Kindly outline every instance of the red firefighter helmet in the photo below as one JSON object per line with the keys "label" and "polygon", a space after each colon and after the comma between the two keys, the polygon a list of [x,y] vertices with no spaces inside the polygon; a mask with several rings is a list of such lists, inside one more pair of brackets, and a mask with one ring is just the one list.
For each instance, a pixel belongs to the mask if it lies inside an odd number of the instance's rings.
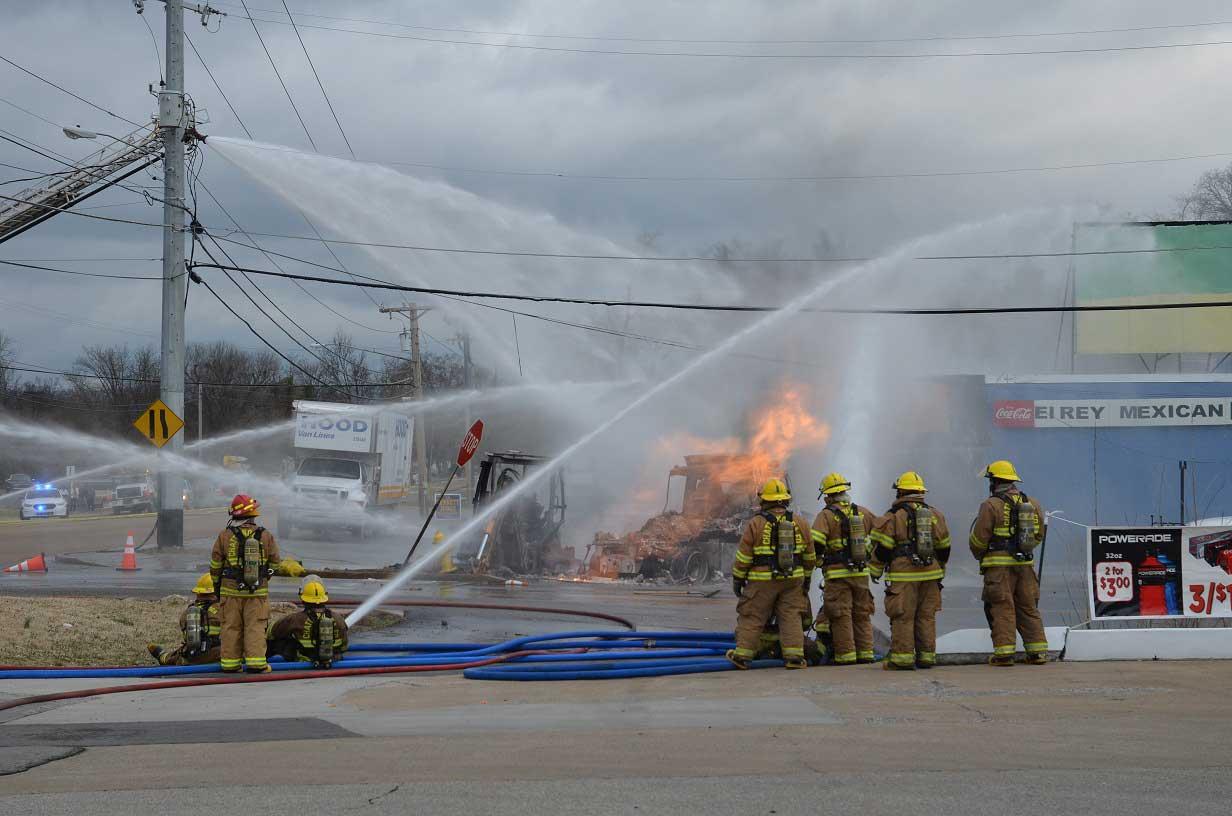
{"label": "red firefighter helmet", "polygon": [[232,500],[229,510],[231,517],[236,518],[251,518],[260,515],[260,505],[257,500],[245,494],[238,494]]}

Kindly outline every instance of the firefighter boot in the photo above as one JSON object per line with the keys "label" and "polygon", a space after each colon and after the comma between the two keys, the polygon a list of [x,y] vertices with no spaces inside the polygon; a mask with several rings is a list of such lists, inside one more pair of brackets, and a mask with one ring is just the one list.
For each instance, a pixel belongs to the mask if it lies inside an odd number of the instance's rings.
{"label": "firefighter boot", "polygon": [[745,657],[737,654],[735,649],[726,651],[725,656],[728,661],[729,660],[737,669],[745,670],[750,668],[750,661]]}
{"label": "firefighter boot", "polygon": [[1033,652],[1026,655],[1025,662],[1030,665],[1043,665],[1048,663],[1048,658],[1046,652]]}
{"label": "firefighter boot", "polygon": [[159,644],[153,643],[147,644],[147,649],[149,653],[155,660],[157,662],[161,664],[161,657],[164,650]]}
{"label": "firefighter boot", "polygon": [[995,654],[989,657],[988,662],[989,666],[1004,667],[1012,667],[1014,663],[1014,658],[1012,654]]}
{"label": "firefighter boot", "polygon": [[795,656],[795,657],[784,658],[784,667],[787,669],[802,669],[807,668],[809,664],[804,657]]}
{"label": "firefighter boot", "polygon": [[882,666],[884,670],[899,671],[913,671],[917,667],[913,664],[900,664],[887,659],[882,661]]}

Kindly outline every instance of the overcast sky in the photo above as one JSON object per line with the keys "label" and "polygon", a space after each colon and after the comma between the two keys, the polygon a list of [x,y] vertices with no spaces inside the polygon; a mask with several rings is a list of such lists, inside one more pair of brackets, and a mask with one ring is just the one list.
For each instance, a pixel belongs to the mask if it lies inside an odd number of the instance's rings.
{"label": "overcast sky", "polygon": [[[739,241],[747,252],[874,254],[921,235],[1008,211],[1098,205],[1111,217],[1171,215],[1175,200],[1203,170],[1229,163],[1230,157],[1054,171],[838,181],[596,180],[572,176],[791,177],[916,174],[1148,160],[1228,151],[1231,45],[1155,47],[1232,40],[1232,25],[1183,26],[1230,17],[1220,2],[793,2],[629,0],[414,2],[288,1],[354,153],[362,160],[514,172],[486,173],[398,165],[398,171],[455,185],[531,219],[544,219],[629,249],[659,253],[698,252],[717,242]],[[127,0],[45,0],[5,4],[0,54],[123,117],[142,122],[152,113],[159,68],[150,34]],[[156,342],[159,324],[159,285],[8,269],[0,296],[0,330],[16,338],[22,362],[68,367],[83,343]],[[313,149],[238,2],[215,3],[231,16],[205,30],[189,15],[185,28],[255,140]],[[74,124],[119,135],[129,126],[0,63],[0,97],[54,123],[0,103],[0,128],[74,159],[90,151],[90,142],[68,142],[55,125]],[[162,251],[159,231],[63,215],[0,247],[0,259],[157,258]],[[258,26],[320,153],[350,155],[278,0],[251,1]],[[200,178],[247,229],[308,235],[302,217],[246,174],[208,150]],[[457,230],[443,237],[406,222],[377,236],[387,241],[552,252],[542,236]],[[398,338],[347,323],[291,287],[273,283],[270,293],[317,337],[345,327],[363,345],[395,351]],[[189,49],[187,89],[209,116],[205,134],[244,138],[245,132]],[[256,344],[243,327],[193,290],[188,337]],[[83,204],[92,214],[159,222],[162,210],[115,188]],[[394,328],[361,292],[313,290],[337,310],[371,327]],[[847,59],[650,56],[577,51],[660,51],[716,54],[861,55]],[[48,265],[94,271],[158,274],[158,262],[84,263],[60,260]],[[1140,50],[908,59],[902,55],[1133,47]],[[0,162],[42,172],[57,169],[51,161],[0,142]],[[429,254],[414,254],[417,278],[448,284],[449,267]],[[998,233],[992,251],[1034,250],[1039,235]],[[25,171],[0,166],[0,193],[23,189]],[[162,49],[163,9],[149,0],[144,14]],[[432,315],[426,329],[441,340],[454,332],[445,315]],[[211,202],[201,201],[200,219],[209,226],[229,225]],[[1174,28],[1058,36],[1007,36],[1167,26]],[[322,246],[298,243],[296,253],[332,264]],[[490,47],[424,40],[462,40],[566,50]],[[500,258],[492,260],[491,289],[503,289]],[[399,26],[312,17],[310,13],[404,24]],[[381,38],[306,26],[376,31]],[[318,223],[328,237],[349,237]]]}

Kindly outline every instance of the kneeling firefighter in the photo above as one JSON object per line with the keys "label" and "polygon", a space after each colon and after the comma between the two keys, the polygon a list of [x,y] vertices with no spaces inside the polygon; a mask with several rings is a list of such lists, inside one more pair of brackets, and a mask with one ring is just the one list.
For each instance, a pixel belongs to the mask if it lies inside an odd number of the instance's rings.
{"label": "kneeling firefighter", "polygon": [[255,522],[261,511],[259,503],[250,496],[239,494],[234,497],[230,507],[231,521],[216,539],[211,555],[211,574],[216,585],[220,586],[221,650],[220,668],[225,672],[237,672],[242,669],[257,673],[270,671],[266,656],[266,633],[269,617],[268,580],[279,568],[281,558],[273,535]]}
{"label": "kneeling firefighter", "polygon": [[852,502],[850,495],[851,482],[839,473],[830,473],[822,479],[819,498],[824,498],[825,506],[813,522],[812,536],[824,576],[823,603],[815,625],[820,638],[828,631],[833,645],[833,664],[840,665],[874,662],[872,616],[875,610],[875,603],[869,587],[871,546],[868,534],[876,527],[877,515]]}
{"label": "kneeling firefighter", "polygon": [[179,624],[183,639],[181,646],[169,650],[158,644],[148,644],[147,649],[160,665],[177,666],[205,664],[218,662],[221,654],[220,638],[221,630],[218,599],[211,573],[204,573],[193,588],[195,599],[180,615]]}
{"label": "kneeling firefighter", "polygon": [[936,613],[941,609],[941,593],[945,567],[950,555],[950,535],[944,515],[923,500],[927,491],[922,476],[910,470],[895,480],[896,500],[871,533],[873,544],[871,571],[874,581],[884,575],[886,581],[885,610],[891,622],[891,651],[882,667],[894,670],[928,669],[936,664]]}
{"label": "kneeling firefighter", "polygon": [[1047,640],[1038,607],[1040,589],[1034,566],[1034,552],[1043,539],[1043,508],[1037,500],[1029,497],[1018,488],[1019,477],[1011,462],[1000,460],[989,464],[983,475],[989,479],[990,495],[981,505],[972,527],[969,544],[973,556],[979,560],[984,582],[983,597],[985,614],[990,627],[993,649],[989,662],[993,666],[1012,666],[1016,647],[1016,632],[1021,634],[1027,662],[1036,665],[1047,663]]}
{"label": "kneeling firefighter", "polygon": [[809,617],[807,585],[817,561],[807,521],[787,508],[792,496],[781,479],[769,479],[760,492],[761,511],[746,524],[732,566],[733,589],[739,600],[737,607],[736,648],[727,652],[728,659],[739,668],[747,668],[757,652],[764,626],[773,615],[777,617],[782,655],[787,668],[805,668],[803,619]]}
{"label": "kneeling firefighter", "polygon": [[315,575],[307,575],[301,585],[299,597],[303,604],[303,610],[283,617],[271,626],[268,636],[267,655],[279,655],[289,662],[310,662],[317,668],[329,668],[335,660],[340,659],[348,647],[348,628],[344,619],[325,606],[329,599],[323,581]]}

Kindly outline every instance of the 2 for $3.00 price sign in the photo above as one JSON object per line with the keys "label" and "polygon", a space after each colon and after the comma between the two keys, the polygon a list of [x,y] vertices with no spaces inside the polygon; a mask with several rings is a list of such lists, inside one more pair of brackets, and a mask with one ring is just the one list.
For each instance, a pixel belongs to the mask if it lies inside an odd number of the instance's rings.
{"label": "2 for $3.00 price sign", "polygon": [[1095,564],[1095,597],[1097,602],[1106,603],[1126,602],[1132,601],[1134,596],[1133,575],[1133,568],[1131,563],[1127,561],[1103,561]]}

